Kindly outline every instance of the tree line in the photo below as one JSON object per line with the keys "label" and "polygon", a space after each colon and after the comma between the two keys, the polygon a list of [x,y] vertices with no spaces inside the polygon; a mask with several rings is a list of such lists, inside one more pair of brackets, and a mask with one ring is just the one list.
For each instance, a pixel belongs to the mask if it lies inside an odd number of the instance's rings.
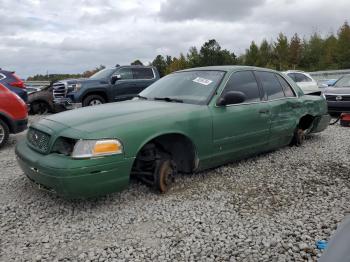
{"label": "tree line", "polygon": [[[254,40],[242,55],[238,56],[232,51],[222,48],[218,42],[214,39],[209,40],[203,44],[200,48],[194,46],[189,48],[187,54],[182,53],[177,57],[158,55],[148,64],[156,67],[162,76],[178,70],[195,67],[219,65],[243,65],[263,67],[269,68],[281,71],[291,69],[295,69],[307,71],[327,70],[336,69],[350,69],[350,26],[346,21],[338,30],[336,34],[330,34],[324,37],[317,33],[312,34],[309,38],[302,38],[296,33],[289,39],[285,34],[281,33],[278,35],[277,39],[268,41],[265,39],[258,45]],[[102,65],[92,70],[76,75],[39,75],[29,78],[31,80],[57,80],[69,77],[87,77],[106,67]],[[135,60],[131,65],[144,65],[140,60]]]}
{"label": "tree line", "polygon": [[35,75],[27,78],[27,81],[50,81],[52,82],[70,78],[87,78],[91,76],[97,72],[107,67],[103,66],[105,65],[101,65],[91,70],[84,71],[83,73],[79,74],[45,74],[47,75],[39,74]]}
{"label": "tree line", "polygon": [[164,56],[158,55],[150,64],[157,67],[161,75],[165,75],[174,71],[193,67],[217,65],[235,65],[235,64],[270,68],[281,71],[291,69],[295,69],[307,71],[327,70],[336,69],[346,69],[350,68],[350,27],[346,21],[339,29],[336,35],[331,34],[323,38],[319,33],[315,33],[308,38],[302,38],[296,33],[289,39],[285,34],[280,33],[276,40],[267,41],[265,38],[259,45],[253,40],[245,53],[237,57],[233,52],[222,48],[215,39],[210,40],[204,43],[199,50],[195,47],[191,47],[186,55],[182,54],[178,57]]}

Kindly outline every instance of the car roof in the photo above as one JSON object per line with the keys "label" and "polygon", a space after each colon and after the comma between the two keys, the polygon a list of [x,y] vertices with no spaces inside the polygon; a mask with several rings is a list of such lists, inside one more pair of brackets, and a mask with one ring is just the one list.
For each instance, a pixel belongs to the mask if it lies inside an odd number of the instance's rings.
{"label": "car roof", "polygon": [[309,74],[304,71],[298,70],[290,70],[282,72],[287,74],[290,73],[296,73],[307,74]]}
{"label": "car roof", "polygon": [[10,74],[14,74],[14,71],[9,71],[1,69],[0,68],[0,73],[4,74],[8,74],[6,75]]}
{"label": "car roof", "polygon": [[232,65],[226,65],[222,66],[211,66],[201,67],[186,69],[177,72],[196,71],[214,70],[221,71],[232,72],[236,71],[245,70],[266,71],[274,72],[276,73],[277,71],[271,69],[265,68],[256,67],[250,66]]}

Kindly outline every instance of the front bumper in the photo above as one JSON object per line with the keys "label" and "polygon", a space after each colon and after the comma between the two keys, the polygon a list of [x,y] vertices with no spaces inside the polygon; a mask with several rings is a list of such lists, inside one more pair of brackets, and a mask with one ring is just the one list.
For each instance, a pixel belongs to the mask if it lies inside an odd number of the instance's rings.
{"label": "front bumper", "polygon": [[329,112],[332,113],[339,113],[350,112],[350,101],[327,101],[328,109]]}
{"label": "front bumper", "polygon": [[329,114],[324,114],[326,115],[318,116],[316,117],[313,123],[313,127],[311,131],[311,133],[316,133],[324,131],[329,125],[331,118]]}
{"label": "front bumper", "polygon": [[117,161],[111,161],[106,163],[105,158],[96,159],[74,160],[70,158],[56,154],[43,155],[33,150],[27,146],[26,141],[22,141],[17,144],[16,149],[17,160],[21,168],[27,177],[41,188],[61,196],[68,198],[85,198],[103,195],[123,190],[128,186],[130,174],[134,158],[121,158]]}
{"label": "front bumper", "polygon": [[64,107],[64,108],[69,110],[78,108],[82,107],[82,103],[75,103],[69,98],[56,98],[58,99],[54,99],[54,106],[58,108],[60,107]]}

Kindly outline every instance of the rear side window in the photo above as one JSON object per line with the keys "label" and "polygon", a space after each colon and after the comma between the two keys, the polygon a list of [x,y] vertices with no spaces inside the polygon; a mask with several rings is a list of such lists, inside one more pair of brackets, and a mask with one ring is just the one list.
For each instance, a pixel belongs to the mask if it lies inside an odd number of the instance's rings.
{"label": "rear side window", "polygon": [[134,79],[153,79],[154,77],[153,70],[150,68],[133,68],[132,71],[133,71]]}
{"label": "rear side window", "polygon": [[260,101],[260,97],[259,88],[255,78],[252,72],[250,71],[243,71],[241,72],[237,72],[233,74],[232,75],[227,83],[224,91],[223,94],[227,93],[229,91],[237,91],[241,92],[245,94],[247,98],[245,102],[246,103],[252,102],[256,102]]}
{"label": "rear side window", "polygon": [[256,72],[256,74],[261,82],[262,85],[267,96],[269,100],[284,98],[284,93],[281,85],[276,76],[276,74],[269,72]]}
{"label": "rear side window", "polygon": [[291,87],[285,79],[279,75],[276,75],[282,87],[286,97],[294,97],[296,96],[294,92]]}

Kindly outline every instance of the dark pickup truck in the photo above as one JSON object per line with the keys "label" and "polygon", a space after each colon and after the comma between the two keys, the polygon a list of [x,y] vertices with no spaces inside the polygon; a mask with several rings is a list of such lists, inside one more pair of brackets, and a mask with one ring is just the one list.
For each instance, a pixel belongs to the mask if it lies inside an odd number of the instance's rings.
{"label": "dark pickup truck", "polygon": [[134,97],[147,87],[159,79],[159,74],[156,68],[151,66],[118,66],[114,68],[107,68],[100,71],[88,78],[76,79],[67,79],[54,83],[53,88],[53,95],[55,106],[63,106],[67,109],[96,105],[111,102],[121,101],[131,99]]}

